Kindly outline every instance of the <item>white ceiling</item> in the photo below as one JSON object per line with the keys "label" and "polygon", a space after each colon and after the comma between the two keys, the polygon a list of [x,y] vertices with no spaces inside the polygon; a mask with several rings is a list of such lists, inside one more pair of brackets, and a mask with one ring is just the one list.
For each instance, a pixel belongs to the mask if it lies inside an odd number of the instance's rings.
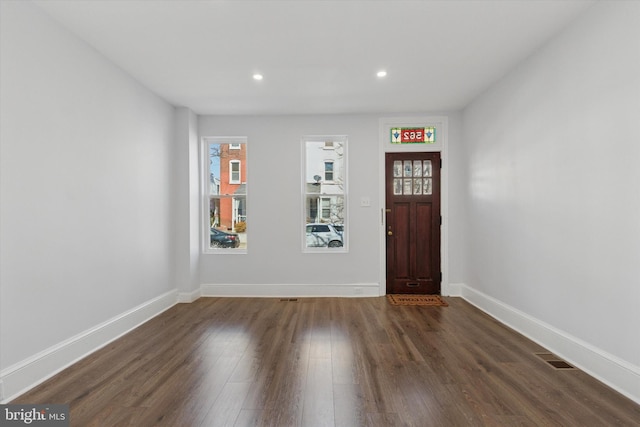
{"label": "white ceiling", "polygon": [[[187,106],[199,114],[403,113],[410,112],[431,112],[460,109],[551,38],[594,2],[585,0],[367,0],[284,0],[44,0],[35,2],[61,23],[147,87],[175,106]],[[379,69],[388,70],[386,79],[376,78]],[[256,71],[264,75],[262,82],[251,79]]]}

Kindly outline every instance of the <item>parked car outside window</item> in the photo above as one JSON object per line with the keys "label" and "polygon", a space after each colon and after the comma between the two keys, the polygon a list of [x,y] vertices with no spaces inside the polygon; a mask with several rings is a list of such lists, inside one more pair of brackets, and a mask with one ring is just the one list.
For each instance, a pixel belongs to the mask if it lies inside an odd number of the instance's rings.
{"label": "parked car outside window", "polygon": [[213,248],[236,248],[240,246],[240,240],[239,236],[235,233],[230,233],[219,230],[215,228],[211,228],[210,233],[210,246]]}
{"label": "parked car outside window", "polygon": [[335,229],[333,225],[327,224],[306,224],[306,243],[307,247],[343,247],[343,242],[342,235]]}

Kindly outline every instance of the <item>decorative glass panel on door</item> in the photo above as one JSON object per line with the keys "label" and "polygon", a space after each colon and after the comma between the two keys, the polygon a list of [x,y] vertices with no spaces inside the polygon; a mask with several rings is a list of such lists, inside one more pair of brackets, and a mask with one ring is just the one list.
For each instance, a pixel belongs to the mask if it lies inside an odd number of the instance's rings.
{"label": "decorative glass panel on door", "polygon": [[402,179],[394,178],[394,185],[393,194],[396,195],[402,195],[403,191],[402,183]]}
{"label": "decorative glass panel on door", "polygon": [[424,178],[423,181],[423,194],[426,195],[431,195],[432,193],[432,179],[430,178]]}
{"label": "decorative glass panel on door", "polygon": [[424,176],[422,174],[423,167],[422,166],[422,161],[418,160],[415,160],[413,163],[413,176],[416,177],[420,177]]}
{"label": "decorative glass panel on door", "polygon": [[432,195],[433,190],[432,187],[433,166],[431,160],[395,160],[393,164],[393,195]]}
{"label": "decorative glass panel on door", "polygon": [[430,160],[425,160],[424,163],[424,172],[423,176],[427,177],[431,177],[432,175],[432,165]]}
{"label": "decorative glass panel on door", "polygon": [[413,175],[412,172],[412,161],[410,160],[405,160],[404,163],[404,177],[410,177]]}
{"label": "decorative glass panel on door", "polygon": [[423,179],[422,178],[418,178],[413,180],[413,194],[416,195],[422,195]]}
{"label": "decorative glass panel on door", "polygon": [[411,195],[412,193],[412,179],[404,179],[404,183],[403,192],[404,195]]}
{"label": "decorative glass panel on door", "polygon": [[393,176],[396,177],[402,177],[402,161],[396,160],[398,161],[394,161],[393,170]]}

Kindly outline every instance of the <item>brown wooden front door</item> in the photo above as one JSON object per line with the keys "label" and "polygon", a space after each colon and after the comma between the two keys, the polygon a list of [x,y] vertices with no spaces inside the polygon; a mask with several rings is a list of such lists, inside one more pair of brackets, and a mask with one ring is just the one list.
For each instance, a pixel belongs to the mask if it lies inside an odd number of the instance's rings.
{"label": "brown wooden front door", "polygon": [[386,293],[440,294],[441,276],[440,233],[441,224],[440,201],[440,174],[441,168],[440,153],[435,152],[427,153],[387,153],[385,161],[386,205]]}

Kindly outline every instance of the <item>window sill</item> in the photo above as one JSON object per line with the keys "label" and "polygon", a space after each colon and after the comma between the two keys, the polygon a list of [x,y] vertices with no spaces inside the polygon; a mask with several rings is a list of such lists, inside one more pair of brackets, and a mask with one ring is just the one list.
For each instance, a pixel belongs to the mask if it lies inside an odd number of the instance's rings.
{"label": "window sill", "polygon": [[348,253],[348,248],[343,247],[337,248],[325,248],[327,247],[313,248],[314,247],[308,248],[306,247],[302,249],[302,253],[320,253],[341,254]]}
{"label": "window sill", "polygon": [[247,249],[227,248],[221,248],[219,249],[205,249],[203,252],[204,255],[230,255],[243,254],[247,254]]}

